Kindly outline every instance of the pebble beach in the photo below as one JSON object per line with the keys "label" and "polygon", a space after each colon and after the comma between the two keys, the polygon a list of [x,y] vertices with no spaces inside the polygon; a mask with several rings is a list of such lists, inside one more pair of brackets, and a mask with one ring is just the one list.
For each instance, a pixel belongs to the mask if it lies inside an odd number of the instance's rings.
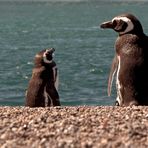
{"label": "pebble beach", "polygon": [[40,108],[18,107],[0,107],[0,148],[17,148],[21,147],[26,148],[42,148],[46,147],[55,148],[96,148],[125,147],[132,148],[148,147],[148,107],[135,106],[133,107],[124,107],[102,106],[88,106],[66,107],[61,107]]}

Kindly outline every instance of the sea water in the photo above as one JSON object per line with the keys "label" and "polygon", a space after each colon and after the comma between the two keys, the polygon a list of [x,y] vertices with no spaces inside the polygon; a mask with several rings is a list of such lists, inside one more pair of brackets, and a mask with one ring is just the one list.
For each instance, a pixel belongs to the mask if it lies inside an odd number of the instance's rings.
{"label": "sea water", "polygon": [[25,102],[25,94],[32,71],[33,66],[33,60],[36,53],[43,49],[52,47],[56,49],[54,59],[57,64],[59,71],[59,79],[60,77],[59,90],[60,99],[62,105],[74,106],[79,105],[113,105],[115,101],[116,95],[115,83],[114,83],[111,97],[107,97],[107,84],[111,63],[114,56],[114,45],[117,35],[113,30],[101,30],[99,26],[103,21],[109,20],[120,13],[128,12],[132,13],[138,17],[143,25],[144,31],[148,33],[148,2],[127,2],[95,1],[91,0],[87,1],[65,1],[55,2],[54,0],[47,2],[33,2],[29,1],[9,2],[0,2],[0,106],[8,105],[15,106],[21,105],[23,106]]}

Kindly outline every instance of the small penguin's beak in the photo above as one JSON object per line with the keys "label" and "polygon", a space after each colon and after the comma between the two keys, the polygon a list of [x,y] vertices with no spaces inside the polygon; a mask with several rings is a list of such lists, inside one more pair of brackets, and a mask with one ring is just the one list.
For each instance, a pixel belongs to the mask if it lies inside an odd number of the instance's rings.
{"label": "small penguin's beak", "polygon": [[52,48],[52,51],[55,52],[55,50],[56,49]]}
{"label": "small penguin's beak", "polygon": [[114,25],[112,21],[107,21],[109,22],[105,22],[100,25],[100,28],[107,29],[107,28],[112,29],[114,28]]}
{"label": "small penguin's beak", "polygon": [[46,53],[49,54],[50,53],[54,53],[55,51],[55,49],[53,48],[48,48],[50,49],[46,49]]}
{"label": "small penguin's beak", "polygon": [[51,51],[51,53],[54,58],[55,53],[54,55],[55,49],[53,48],[51,48],[52,53]]}
{"label": "small penguin's beak", "polygon": [[56,49],[52,48],[50,49],[52,53],[56,51],[54,50]]}

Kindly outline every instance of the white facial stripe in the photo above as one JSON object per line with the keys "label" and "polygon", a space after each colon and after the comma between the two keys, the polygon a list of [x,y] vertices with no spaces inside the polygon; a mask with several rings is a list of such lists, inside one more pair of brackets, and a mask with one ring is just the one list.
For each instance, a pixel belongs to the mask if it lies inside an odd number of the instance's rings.
{"label": "white facial stripe", "polygon": [[[116,17],[111,21],[113,22],[115,20],[121,20],[127,23],[127,28],[124,30],[126,31],[120,32],[120,34],[124,34],[132,30],[133,30],[134,26],[132,22],[129,18],[125,17]],[[116,28],[115,27],[115,29],[116,29]]]}
{"label": "white facial stripe", "polygon": [[122,99],[121,91],[120,88],[121,90],[121,85],[119,79],[119,75],[121,63],[120,56],[118,56],[118,60],[119,60],[118,64],[117,77],[116,83],[117,87],[117,99],[116,100],[118,101],[119,105],[121,105]]}
{"label": "white facial stripe", "polygon": [[43,61],[48,64],[52,63],[52,60],[49,61],[46,57],[43,57]]}
{"label": "white facial stripe", "polygon": [[46,53],[50,50],[46,50],[43,55],[43,60],[44,62],[49,64],[52,63],[52,60],[49,61],[46,56]]}

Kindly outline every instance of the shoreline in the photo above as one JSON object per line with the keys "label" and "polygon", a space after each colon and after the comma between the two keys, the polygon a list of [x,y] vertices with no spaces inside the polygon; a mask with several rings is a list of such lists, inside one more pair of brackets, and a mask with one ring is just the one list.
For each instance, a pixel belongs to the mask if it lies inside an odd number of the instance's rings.
{"label": "shoreline", "polygon": [[48,147],[52,148],[61,147],[61,148],[66,147],[74,148],[81,147],[120,147],[148,147],[148,107],[142,106],[125,107],[105,106],[81,106],[69,107],[65,106],[59,107],[35,108],[23,107],[18,107],[0,106],[0,147],[4,148],[5,147],[17,148],[20,147]]}

